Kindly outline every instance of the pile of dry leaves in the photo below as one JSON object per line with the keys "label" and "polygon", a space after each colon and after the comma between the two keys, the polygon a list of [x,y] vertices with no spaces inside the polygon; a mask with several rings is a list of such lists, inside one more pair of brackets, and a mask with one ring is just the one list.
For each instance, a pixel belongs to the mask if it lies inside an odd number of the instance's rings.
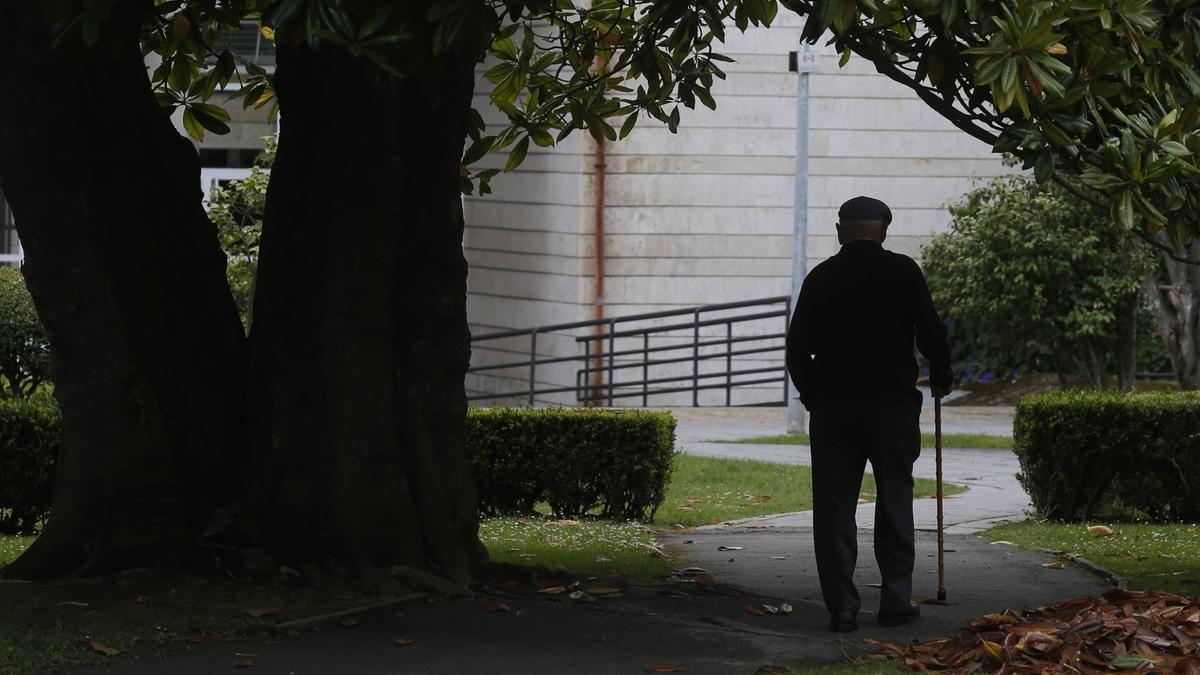
{"label": "pile of dry leaves", "polygon": [[1078,598],[1038,608],[1021,615],[1008,611],[970,621],[968,630],[955,637],[919,642],[907,647],[870,640],[912,670],[943,670],[961,673],[980,671],[1002,673],[1078,672],[1099,673],[1148,671],[1200,675],[1200,599],[1165,593],[1112,590],[1097,598]]}

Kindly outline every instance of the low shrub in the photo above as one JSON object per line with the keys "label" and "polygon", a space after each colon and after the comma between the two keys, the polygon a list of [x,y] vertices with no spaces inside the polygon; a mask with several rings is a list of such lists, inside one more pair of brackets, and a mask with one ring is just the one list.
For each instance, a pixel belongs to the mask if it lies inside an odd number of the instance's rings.
{"label": "low shrub", "polygon": [[41,384],[49,379],[51,371],[51,360],[48,340],[21,271],[15,268],[0,267],[0,395],[8,397],[22,397],[32,395]]}
{"label": "low shrub", "polygon": [[59,411],[53,397],[40,391],[27,399],[0,399],[0,534],[31,534],[47,515],[50,508],[59,443]]}
{"label": "low shrub", "polygon": [[1200,515],[1200,392],[1162,392],[1127,394],[1096,390],[1056,392],[1023,397],[1018,404],[1014,421],[1014,449],[1022,467],[1018,476],[1042,518],[1077,522],[1101,515],[1134,517],[1163,522],[1199,519]]}
{"label": "low shrub", "polygon": [[583,409],[472,409],[468,416],[466,448],[479,488],[481,509],[488,514],[529,513],[537,502],[545,501],[558,516],[577,516],[596,510],[602,517],[622,520],[651,518],[663,500],[673,466],[675,420],[667,413]]}

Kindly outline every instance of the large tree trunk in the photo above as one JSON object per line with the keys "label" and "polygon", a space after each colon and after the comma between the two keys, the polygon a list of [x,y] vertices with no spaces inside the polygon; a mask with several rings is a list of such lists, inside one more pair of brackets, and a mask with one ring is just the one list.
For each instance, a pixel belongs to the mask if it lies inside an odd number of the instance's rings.
{"label": "large tree trunk", "polygon": [[[1200,266],[1180,262],[1164,255],[1163,262],[1167,283],[1161,283],[1158,277],[1153,275],[1146,281],[1146,290],[1158,307],[1159,329],[1165,342],[1180,389],[1187,390],[1200,390]],[[1169,241],[1161,231],[1157,236],[1160,242],[1172,246],[1179,255],[1194,258],[1200,257],[1200,240],[1193,242],[1187,247]]]}
{"label": "large tree trunk", "polygon": [[52,514],[44,532],[29,551],[5,571],[7,576],[26,578],[154,564],[194,553],[196,539],[213,511],[240,493],[238,462],[242,454],[245,340],[224,273],[224,257],[201,205],[196,150],[176,132],[153,98],[134,32],[141,19],[123,4],[113,25],[130,27],[125,41],[87,48],[70,35],[54,48],[38,2],[0,1],[0,118],[0,180],[11,203],[26,254],[25,276],[50,340],[55,362],[56,392],[63,413],[63,438]]}
{"label": "large tree trunk", "polygon": [[457,178],[473,88],[473,62],[465,60],[423,64],[405,79],[390,76],[366,59],[351,59],[341,50],[280,46],[276,83],[284,124],[268,194],[251,338],[255,465],[248,494],[247,526],[266,549],[297,559],[324,555],[357,565],[411,565],[463,582],[485,554],[477,538],[477,501],[464,456],[465,397],[463,385],[470,347],[465,311],[466,267],[462,249],[463,217]]}
{"label": "large tree trunk", "polygon": [[1132,391],[1136,382],[1137,337],[1139,320],[1139,307],[1142,295],[1138,292],[1130,295],[1118,308],[1116,318],[1116,327],[1118,334],[1115,343],[1115,357],[1119,391],[1127,393]]}

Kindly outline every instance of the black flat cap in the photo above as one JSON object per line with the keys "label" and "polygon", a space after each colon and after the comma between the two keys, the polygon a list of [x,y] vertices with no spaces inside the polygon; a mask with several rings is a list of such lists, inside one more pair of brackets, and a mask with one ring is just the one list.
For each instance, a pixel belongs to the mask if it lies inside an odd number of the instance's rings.
{"label": "black flat cap", "polygon": [[864,196],[857,196],[843,203],[839,210],[838,215],[839,222],[845,223],[859,221],[881,221],[887,226],[892,220],[892,214],[888,206],[880,200]]}

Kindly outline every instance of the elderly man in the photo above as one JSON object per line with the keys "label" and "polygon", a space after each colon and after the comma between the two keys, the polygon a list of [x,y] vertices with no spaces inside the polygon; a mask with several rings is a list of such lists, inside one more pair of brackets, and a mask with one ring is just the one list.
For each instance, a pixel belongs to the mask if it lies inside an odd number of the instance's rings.
{"label": "elderly man", "polygon": [[920,452],[919,415],[923,398],[915,386],[918,375],[913,343],[930,362],[930,380],[934,396],[946,395],[952,386],[946,330],[935,310],[920,267],[909,257],[882,248],[892,216],[886,204],[870,197],[857,197],[844,203],[838,213],[839,253],[815,267],[804,280],[787,336],[787,368],[803,404],[810,412],[814,510],[814,534],[819,580],[833,631],[855,631],[861,601],[853,580],[857,554],[856,509],[866,462],[871,462],[877,489],[874,547],[883,582],[877,622],[888,627],[913,622],[919,617],[919,607],[911,601],[914,544],[912,467]]}

